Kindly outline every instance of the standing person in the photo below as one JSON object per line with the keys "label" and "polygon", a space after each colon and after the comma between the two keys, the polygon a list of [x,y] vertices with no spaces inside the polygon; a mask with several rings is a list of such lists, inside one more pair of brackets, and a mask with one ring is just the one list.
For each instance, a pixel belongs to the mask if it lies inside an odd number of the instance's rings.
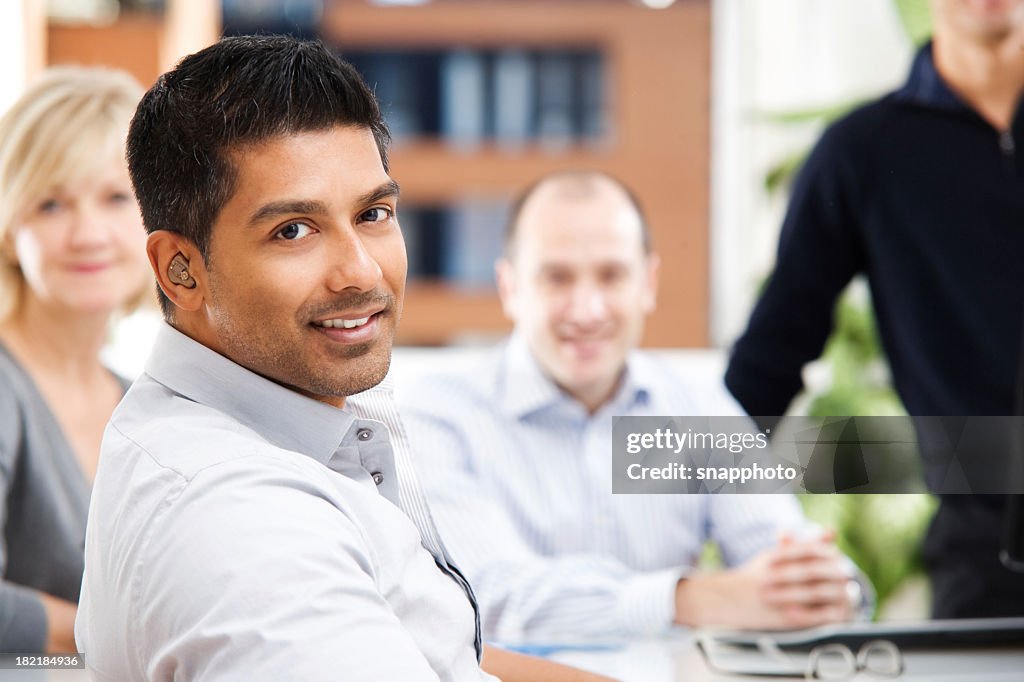
{"label": "standing person", "polygon": [[472,592],[444,549],[424,501],[385,376],[403,301],[407,260],[397,216],[398,186],[387,173],[388,132],[372,94],[353,69],[320,44],[270,36],[229,38],[184,59],[143,97],[128,135],[129,168],[149,238],[146,246],[166,317],[144,370],[115,412],[106,433],[89,514],[83,591],[75,635],[91,671],[98,680],[350,680],[453,681],[493,679],[478,664],[505,680],[597,680],[596,676],[481,646]]}
{"label": "standing person", "polygon": [[46,72],[0,120],[0,521],[4,533],[0,548],[0,650],[7,652],[74,652],[73,625],[82,577],[82,549],[91,483],[94,478],[104,426],[127,385],[102,364],[98,354],[107,340],[112,316],[132,308],[150,293],[144,249],[145,235],[123,157],[127,126],[143,90],[125,73],[95,69],[61,68]]}
{"label": "standing person", "polygon": [[[403,409],[434,515],[447,542],[480,596],[484,632],[504,642],[540,638],[629,637],[663,631],[674,624],[769,628],[804,627],[846,619],[852,615],[849,589],[857,586],[838,551],[827,538],[778,541],[780,533],[798,534],[809,525],[789,495],[612,495],[611,451],[613,415],[743,415],[720,383],[702,386],[638,350],[646,316],[654,311],[658,262],[639,204],[621,183],[597,171],[575,171],[550,175],[523,192],[509,220],[504,256],[497,265],[498,285],[505,313],[516,324],[511,338],[482,363],[443,375],[429,374],[407,390]],[[694,570],[706,539],[717,540],[728,570],[705,574]]]}
{"label": "standing person", "polygon": [[[798,177],[780,238],[777,265],[743,335],[736,342],[726,376],[727,386],[750,414],[780,416],[800,387],[802,365],[818,357],[832,328],[832,310],[839,293],[857,272],[867,276],[895,386],[911,415],[1013,415],[1024,309],[1024,271],[1018,262],[1024,250],[1024,156],[1017,147],[1024,138],[1024,114],[1018,105],[1024,80],[1024,1],[933,0],[934,36],[917,54],[907,83],[895,92],[850,114],[826,131]],[[997,560],[1003,500],[995,496],[944,496],[925,542],[925,559],[933,584],[933,613],[937,618],[1024,615],[1024,578],[1005,569]],[[934,468],[926,473],[933,488],[943,474]]]}

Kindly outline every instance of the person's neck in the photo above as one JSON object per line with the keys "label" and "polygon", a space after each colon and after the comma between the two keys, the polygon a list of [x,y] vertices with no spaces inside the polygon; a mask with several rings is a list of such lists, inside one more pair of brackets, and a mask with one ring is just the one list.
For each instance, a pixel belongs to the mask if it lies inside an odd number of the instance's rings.
{"label": "person's neck", "polygon": [[946,83],[996,129],[1002,131],[1009,129],[1024,82],[1024,42],[1019,32],[1010,33],[1003,39],[986,43],[944,38],[943,33],[938,31],[932,45],[934,65]]}
{"label": "person's neck", "polygon": [[12,317],[0,326],[0,338],[14,355],[36,373],[53,374],[85,386],[92,380],[106,375],[107,371],[99,361],[99,353],[106,341],[110,312],[86,313],[55,309],[30,296]]}
{"label": "person's neck", "polygon": [[587,413],[591,417],[613,400],[621,385],[626,371],[622,370],[613,383],[590,387],[586,390],[573,392],[562,388],[567,394],[583,406]]}

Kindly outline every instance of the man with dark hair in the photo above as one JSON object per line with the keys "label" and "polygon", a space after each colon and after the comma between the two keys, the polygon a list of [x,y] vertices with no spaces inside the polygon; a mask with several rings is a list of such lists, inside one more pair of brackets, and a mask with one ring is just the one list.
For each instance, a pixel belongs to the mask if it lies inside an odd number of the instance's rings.
{"label": "man with dark hair", "polygon": [[[162,294],[166,319],[145,370],[113,416],[105,437],[90,510],[82,597],[75,638],[96,678],[103,680],[484,680],[473,594],[441,543],[416,480],[404,432],[386,383],[392,339],[402,307],[407,256],[396,216],[398,185],[387,175],[387,134],[374,98],[353,70],[319,44],[278,37],[230,38],[185,59],[145,94],[128,134],[129,165],[149,236],[147,251]],[[483,665],[504,679],[590,679],[579,672],[487,648]]]}
{"label": "man with dark hair", "polygon": [[[217,50],[200,52],[188,58],[188,67],[165,73],[139,106],[127,149],[136,195],[146,198],[141,209],[147,231],[166,230],[177,232],[192,242],[205,261],[208,255],[212,228],[218,212],[236,188],[238,173],[231,156],[241,148],[286,133],[326,129],[339,125],[362,127],[371,133],[385,173],[388,169],[387,149],[391,138],[374,98],[353,67],[340,61],[316,43],[296,44],[288,59],[281,58],[280,41],[241,38],[220,43]],[[165,317],[174,313],[163,291],[157,288]],[[303,79],[302,74],[316,76]]]}
{"label": "man with dark hair", "polygon": [[[1024,131],[1024,82],[1024,1],[932,0],[933,40],[919,50],[905,86],[849,114],[826,130],[797,179],[779,241],[776,266],[742,336],[736,342],[725,378],[730,391],[751,414],[764,417],[762,427],[782,415],[802,385],[802,367],[819,356],[832,329],[834,302],[850,280],[861,272],[867,277],[895,387],[911,416],[1011,415],[1016,413],[1024,297],[1024,156],[1019,147]],[[999,564],[1003,498],[991,495],[944,495],[924,545],[925,562],[932,581],[932,614],[940,618],[1024,615],[1024,577]],[[953,473],[940,458],[926,459],[926,478],[937,493]]]}
{"label": "man with dark hair", "polygon": [[[485,634],[501,641],[581,636],[628,637],[664,631],[674,624],[769,628],[812,626],[851,617],[858,589],[848,565],[831,541],[805,520],[795,500],[787,495],[612,495],[611,449],[612,415],[743,415],[719,381],[702,382],[677,373],[653,356],[637,351],[646,316],[654,310],[658,263],[638,202],[620,182],[598,171],[553,173],[530,187],[515,205],[496,279],[506,315],[516,323],[513,335],[484,362],[452,372],[430,374],[407,390],[403,409],[434,515],[450,548],[478,592]],[[718,541],[727,570],[705,574],[695,570],[705,540]]]}

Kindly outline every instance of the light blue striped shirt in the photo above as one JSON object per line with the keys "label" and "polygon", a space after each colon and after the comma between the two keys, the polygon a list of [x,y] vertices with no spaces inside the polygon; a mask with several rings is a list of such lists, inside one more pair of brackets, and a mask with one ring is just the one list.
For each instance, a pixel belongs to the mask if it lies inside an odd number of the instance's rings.
{"label": "light blue striped shirt", "polygon": [[398,396],[432,512],[447,546],[471,582],[479,599],[484,635],[503,642],[572,637],[619,637],[650,633],[669,627],[673,621],[675,584],[697,563],[705,540],[717,540],[725,563],[733,567],[775,543],[780,528],[803,532],[810,526],[793,497],[785,495],[612,495],[611,420],[614,415],[736,415],[744,413],[720,383],[699,387],[641,351],[632,353],[616,396],[591,417],[579,403],[562,393],[536,364],[523,339],[515,335],[483,362],[455,373],[425,376]]}
{"label": "light blue striped shirt", "polygon": [[408,445],[388,383],[347,399],[343,410],[306,397],[255,374],[165,325],[160,330],[145,370],[115,412],[104,437],[88,521],[82,594],[75,637],[95,680],[367,680],[494,680],[478,667],[479,640],[472,597],[439,540],[412,467]]}

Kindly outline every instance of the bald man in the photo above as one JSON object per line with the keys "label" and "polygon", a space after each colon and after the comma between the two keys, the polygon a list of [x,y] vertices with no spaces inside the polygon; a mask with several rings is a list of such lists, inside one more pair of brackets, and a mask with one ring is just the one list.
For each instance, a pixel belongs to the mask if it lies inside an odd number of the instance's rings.
{"label": "bald man", "polygon": [[[623,184],[598,172],[569,172],[549,176],[530,187],[516,203],[508,227],[504,256],[496,263],[497,284],[505,313],[515,324],[514,334],[483,364],[452,374],[427,377],[411,390],[403,407],[432,509],[442,535],[477,591],[485,635],[503,641],[591,636],[624,637],[653,633],[675,624],[770,628],[806,627],[849,618],[856,595],[849,565],[826,536],[811,532],[794,499],[784,495],[612,495],[610,450],[613,415],[737,415],[743,412],[720,385],[698,386],[637,349],[647,317],[655,308],[659,263],[639,204]],[[694,571],[706,539],[717,540],[728,569],[711,575]]]}

